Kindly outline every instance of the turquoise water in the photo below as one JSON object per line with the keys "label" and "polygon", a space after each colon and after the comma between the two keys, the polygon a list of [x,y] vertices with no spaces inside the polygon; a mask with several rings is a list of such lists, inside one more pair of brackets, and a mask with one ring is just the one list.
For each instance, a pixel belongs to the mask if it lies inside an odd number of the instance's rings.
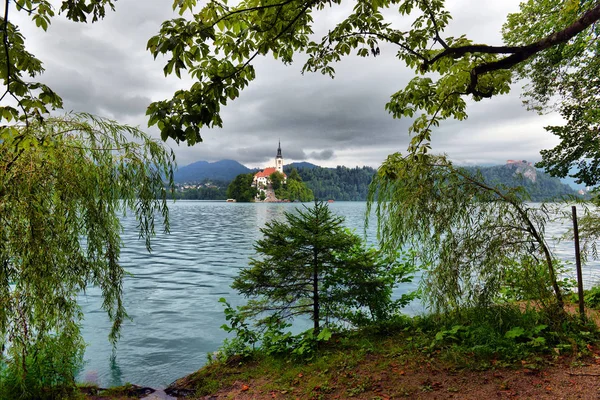
{"label": "turquoise water", "polygon": [[[81,381],[92,381],[104,386],[122,384],[127,382],[154,387],[164,387],[176,379],[199,369],[206,361],[206,354],[216,351],[226,336],[219,327],[225,322],[219,298],[224,297],[234,306],[244,301],[234,293],[229,286],[240,268],[247,266],[248,257],[254,254],[253,244],[260,235],[259,229],[268,221],[282,217],[284,211],[293,210],[299,204],[246,204],[194,201],[179,201],[170,206],[171,235],[158,234],[154,240],[152,254],[146,251],[143,241],[139,240],[134,219],[125,217],[124,247],[121,257],[122,265],[132,274],[124,281],[124,301],[132,321],[127,321],[123,326],[121,339],[114,354],[107,338],[111,326],[101,306],[102,301],[98,290],[91,289],[79,299],[84,312],[83,334],[88,345],[85,355],[86,365],[80,376]],[[362,235],[364,228],[365,202],[338,202],[329,205],[333,212],[346,218],[346,225]],[[572,242],[554,244],[557,256],[567,260],[572,258]],[[565,225],[556,223],[547,226],[547,234],[557,236],[566,229]],[[398,287],[397,294],[411,291],[417,286],[413,283]],[[422,312],[421,307],[417,303],[404,310],[410,314]],[[586,276],[596,276],[597,264],[585,268]],[[375,227],[371,226],[367,232],[367,239],[373,243],[375,239]]]}
{"label": "turquoise water", "polygon": [[[233,305],[243,302],[229,286],[240,268],[247,266],[249,256],[254,254],[253,244],[260,234],[259,230],[266,222],[283,216],[283,212],[301,206],[297,204],[242,204],[220,202],[178,201],[170,206],[171,234],[160,234],[153,240],[152,253],[146,251],[143,241],[139,241],[134,218],[125,218],[121,263],[131,275],[124,281],[124,299],[127,310],[132,319],[123,325],[122,335],[113,358],[112,348],[107,338],[111,326],[101,306],[100,291],[92,289],[80,297],[80,302],[84,311],[83,335],[88,345],[85,356],[86,366],[79,379],[96,382],[102,385],[116,385],[128,382],[155,387],[164,387],[174,380],[198,369],[206,362],[206,354],[216,351],[226,336],[220,326],[225,322],[219,298],[224,297]],[[365,202],[341,202],[329,205],[333,212],[346,217],[346,226],[354,228],[362,235],[364,228]],[[405,285],[399,293],[411,290],[416,285]],[[368,237],[372,242],[375,238],[373,226]]]}

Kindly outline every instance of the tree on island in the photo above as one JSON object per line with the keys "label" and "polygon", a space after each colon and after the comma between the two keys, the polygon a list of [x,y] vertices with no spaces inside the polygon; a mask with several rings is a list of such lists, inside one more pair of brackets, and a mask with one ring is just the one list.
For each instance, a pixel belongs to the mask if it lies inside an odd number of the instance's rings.
{"label": "tree on island", "polygon": [[276,171],[269,175],[269,181],[273,190],[276,191],[280,189],[283,186],[284,182],[284,175],[278,171]]}
{"label": "tree on island", "polygon": [[254,173],[249,173],[247,174],[241,174],[236,177],[229,185],[227,189],[227,198],[234,199],[238,202],[253,202],[255,198],[259,191],[252,185]]}
{"label": "tree on island", "polygon": [[303,181],[295,168],[292,169],[285,183],[275,190],[276,197],[280,199],[284,199],[294,202],[292,201],[308,202],[314,199],[313,193]]}
{"label": "tree on island", "polygon": [[362,322],[384,320],[412,299],[407,295],[394,302],[391,297],[393,287],[401,281],[408,282],[408,275],[415,270],[411,262],[400,262],[397,255],[387,257],[377,250],[367,249],[361,238],[344,227],[342,217],[333,215],[325,203],[316,201],[314,207],[298,209],[296,213],[285,212],[285,221],[268,222],[261,230],[264,237],[255,243],[257,257],[251,259],[250,267],[242,269],[232,285],[239,293],[252,299],[242,309],[247,316],[288,320],[301,315],[309,316],[313,322],[313,331],[316,336],[324,323],[334,323],[337,319],[358,324]]}

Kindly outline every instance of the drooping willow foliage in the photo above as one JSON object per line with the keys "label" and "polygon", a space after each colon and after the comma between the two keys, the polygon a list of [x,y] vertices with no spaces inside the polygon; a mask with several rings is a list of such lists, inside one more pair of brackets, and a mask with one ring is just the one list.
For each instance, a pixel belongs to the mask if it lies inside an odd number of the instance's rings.
{"label": "drooping willow foliage", "polygon": [[502,299],[502,289],[519,281],[516,276],[525,277],[530,296],[540,301],[544,306],[557,305],[562,306],[562,298],[555,271],[556,263],[544,238],[544,227],[550,216],[545,206],[532,206],[525,204],[526,194],[518,189],[491,186],[477,176],[455,167],[443,156],[424,154],[406,157],[397,152],[389,156],[379,169],[370,188],[368,210],[374,207],[378,223],[378,236],[382,249],[393,250],[409,247],[417,251],[422,265],[428,265],[422,283],[424,298],[436,311],[458,309],[462,307],[489,306]]}
{"label": "drooping willow foliage", "polygon": [[174,154],[138,129],[84,114],[69,114],[63,117],[31,122],[26,126],[2,127],[0,134],[0,390],[11,390],[25,398],[36,398],[50,387],[69,387],[73,385],[76,371],[84,346],[80,333],[81,311],[76,301],[77,294],[93,285],[101,289],[104,308],[113,324],[109,337],[114,343],[118,339],[121,325],[127,315],[123,303],[123,279],[126,273],[119,263],[122,227],[119,217],[128,212],[133,212],[137,218],[140,237],[144,239],[150,251],[150,237],[155,233],[155,218],[160,218],[166,231],[169,225],[164,179],[173,185]]}

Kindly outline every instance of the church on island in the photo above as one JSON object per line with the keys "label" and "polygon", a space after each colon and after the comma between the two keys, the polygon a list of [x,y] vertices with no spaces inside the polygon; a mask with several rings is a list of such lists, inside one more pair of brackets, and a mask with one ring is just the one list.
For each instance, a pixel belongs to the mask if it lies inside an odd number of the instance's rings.
{"label": "church on island", "polygon": [[266,189],[270,181],[270,175],[277,171],[283,175],[283,182],[285,183],[287,179],[286,175],[283,171],[283,159],[282,155],[280,141],[279,144],[275,161],[275,167],[268,167],[263,170],[256,173],[253,178],[253,186],[260,190]]}

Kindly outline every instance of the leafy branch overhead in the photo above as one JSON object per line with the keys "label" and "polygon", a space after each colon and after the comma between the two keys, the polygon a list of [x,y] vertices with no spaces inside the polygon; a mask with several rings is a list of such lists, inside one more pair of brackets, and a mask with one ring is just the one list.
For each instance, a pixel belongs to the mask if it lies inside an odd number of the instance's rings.
{"label": "leafy branch overhead", "polygon": [[[380,42],[395,45],[399,59],[418,74],[406,87],[393,94],[386,108],[394,117],[413,117],[420,112],[409,131],[415,134],[410,150],[415,151],[421,144],[430,140],[431,128],[446,118],[466,119],[466,99],[469,95],[475,101],[509,92],[514,72],[526,71],[524,64],[588,35],[600,17],[600,2],[588,0],[578,1],[542,2],[535,10],[545,12],[544,5],[551,3],[561,17],[560,24],[550,24],[526,32],[509,16],[507,31],[521,32],[520,42],[510,41],[508,46],[491,46],[476,43],[464,36],[443,37],[451,19],[450,13],[444,9],[444,0],[414,0],[398,1],[384,0],[356,1],[352,12],[318,41],[313,40],[313,13],[341,4],[341,1],[305,0],[248,0],[231,7],[224,1],[211,1],[196,12],[197,0],[180,0],[173,5],[182,15],[190,10],[194,18],[179,18],[164,22],[159,34],[150,39],[147,47],[155,57],[166,55],[165,75],[187,71],[196,81],[189,89],[177,91],[171,99],[152,103],[148,110],[151,125],[158,124],[164,140],[169,137],[192,144],[202,140],[200,130],[204,127],[222,126],[221,107],[237,97],[256,75],[252,63],[259,55],[271,54],[286,64],[292,63],[295,53],[305,53],[309,56],[302,71],[317,71],[334,77],[333,63],[354,52],[359,56],[378,55]],[[399,29],[386,19],[391,15],[385,9],[395,7],[399,14],[412,22],[410,30]],[[538,15],[537,20],[543,21],[546,15]]]}
{"label": "leafy branch overhead", "polygon": [[[13,2],[16,10],[28,14],[36,26],[46,31],[56,13],[52,2],[45,0],[5,0],[3,12],[0,21],[0,78],[5,88],[4,92],[0,95],[0,124],[19,121],[28,125],[31,118],[35,117],[41,121],[43,114],[47,114],[52,110],[62,107],[62,100],[59,95],[46,85],[36,81],[28,81],[26,77],[35,78],[44,72],[42,62],[26,49],[24,37],[17,26],[10,22],[10,17],[13,10],[10,6]],[[63,0],[57,12],[64,14],[70,20],[77,22],[95,22],[105,17],[107,7],[114,11],[114,0]],[[10,98],[14,101],[13,105],[6,105]]]}

